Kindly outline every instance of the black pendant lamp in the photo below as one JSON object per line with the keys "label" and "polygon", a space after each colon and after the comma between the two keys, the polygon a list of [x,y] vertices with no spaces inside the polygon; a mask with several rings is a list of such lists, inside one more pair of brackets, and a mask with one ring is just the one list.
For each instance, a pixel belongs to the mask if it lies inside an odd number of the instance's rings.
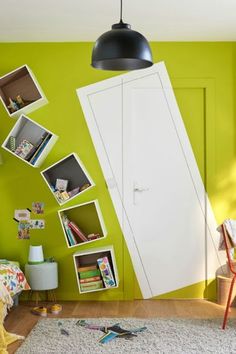
{"label": "black pendant lamp", "polygon": [[92,54],[92,66],[97,69],[108,70],[133,70],[146,68],[153,65],[151,49],[148,42],[144,36],[137,31],[131,30],[131,26],[128,24],[123,22],[122,17],[122,0],[121,0],[120,11],[120,22],[112,25],[112,29],[109,31],[101,35],[97,40],[94,46]]}

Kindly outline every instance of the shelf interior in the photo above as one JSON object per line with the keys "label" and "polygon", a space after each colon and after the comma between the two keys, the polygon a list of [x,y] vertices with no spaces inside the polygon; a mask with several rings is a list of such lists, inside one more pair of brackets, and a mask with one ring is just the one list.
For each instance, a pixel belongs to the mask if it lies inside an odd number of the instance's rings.
{"label": "shelf interior", "polygon": [[93,253],[82,255],[75,255],[75,258],[76,268],[88,266],[97,264],[97,259],[102,258],[106,256],[108,258],[112,273],[116,284],[117,284],[117,280],[115,276],[113,261],[112,258],[111,253],[108,249],[108,251],[104,251]]}
{"label": "shelf interior", "polygon": [[3,145],[6,149],[10,151],[20,158],[27,161],[32,165],[36,164],[41,156],[45,153],[45,149],[52,140],[53,135],[42,127],[30,120],[25,116],[21,116],[13,128]]}
{"label": "shelf interior", "polygon": [[[24,107],[36,101],[42,97],[29,72],[25,66],[19,69],[8,75],[7,75],[0,79],[0,94],[6,106],[6,108],[9,104],[9,97],[14,101],[19,94],[24,102]],[[7,108],[9,112],[12,113],[9,108]]]}
{"label": "shelf interior", "polygon": [[[74,222],[85,235],[86,236],[93,233],[97,234],[97,233],[101,236],[98,238],[104,237],[103,231],[100,222],[95,205],[94,203],[90,203],[83,206],[81,206],[66,210],[63,213],[67,216],[69,220]],[[84,242],[79,239],[73,231],[72,231],[75,236],[78,243],[86,243],[86,241]]]}
{"label": "shelf interior", "polygon": [[58,179],[63,179],[68,180],[68,184],[67,191],[70,191],[76,188],[81,187],[86,184],[91,184],[89,180],[83,170],[80,166],[74,155],[71,155],[66,158],[45,171],[43,173],[44,176],[50,186],[54,186],[55,187],[57,178]]}
{"label": "shelf interior", "polygon": [[[26,117],[22,116],[22,117],[17,123],[13,129],[11,133],[11,136],[15,137],[16,141],[16,147],[25,139],[29,141],[31,143],[36,146],[40,139],[47,131],[41,127],[26,118]],[[5,146],[9,149],[10,149],[9,142],[9,138]]]}

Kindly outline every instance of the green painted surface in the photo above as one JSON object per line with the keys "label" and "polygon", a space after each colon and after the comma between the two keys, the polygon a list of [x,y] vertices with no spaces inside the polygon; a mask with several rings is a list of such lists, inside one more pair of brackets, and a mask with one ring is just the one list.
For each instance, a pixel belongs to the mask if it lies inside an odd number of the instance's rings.
{"label": "green painted surface", "polygon": [[[131,263],[115,213],[112,205],[75,90],[80,87],[105,79],[118,74],[96,70],[90,67],[92,43],[1,43],[0,76],[24,64],[28,64],[37,78],[49,101],[49,104],[28,115],[33,119],[58,135],[59,139],[40,169],[34,169],[2,149],[4,164],[0,166],[1,213],[0,232],[0,258],[19,260],[22,266],[26,263],[30,244],[35,245],[43,244],[45,257],[54,256],[59,264],[59,288],[57,292],[58,299],[103,300],[139,297],[138,290]],[[236,202],[234,194],[236,179],[235,140],[235,76],[236,48],[235,43],[152,43],[155,63],[164,59],[174,86],[176,95],[191,143],[218,222],[228,218],[236,218]],[[107,238],[89,246],[89,248],[112,244],[115,250],[120,281],[120,285],[118,289],[88,294],[79,295],[74,269],[72,254],[77,250],[67,248],[57,213],[59,207],[39,172],[71,152],[77,152],[97,186],[64,205],[67,207],[98,198],[108,232]],[[45,201],[45,214],[46,226],[45,230],[31,230],[31,240],[17,240],[17,224],[12,220],[14,209],[30,208],[33,201]],[[168,294],[164,297],[195,298],[205,296],[206,290],[205,281]],[[0,105],[0,138],[2,143],[15,122],[7,114],[2,105]],[[210,283],[207,296],[214,297],[214,286]],[[83,245],[78,248],[84,251],[87,247]],[[204,139],[204,123],[207,131]]]}

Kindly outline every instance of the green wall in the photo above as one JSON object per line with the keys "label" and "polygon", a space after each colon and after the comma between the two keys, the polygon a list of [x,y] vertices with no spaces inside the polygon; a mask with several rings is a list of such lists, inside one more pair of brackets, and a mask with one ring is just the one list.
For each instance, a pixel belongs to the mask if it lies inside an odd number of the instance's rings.
{"label": "green wall", "polygon": [[[101,300],[138,298],[140,294],[133,272],[131,262],[123,238],[102,174],[75,90],[80,87],[108,78],[119,73],[106,72],[93,69],[90,66],[92,43],[1,43],[0,48],[0,76],[24,64],[28,64],[34,73],[49,101],[47,105],[28,115],[33,119],[58,135],[59,139],[40,169],[34,169],[5,151],[1,151],[4,161],[0,168],[1,211],[0,234],[0,258],[18,259],[23,267],[26,262],[29,245],[43,244],[45,256],[54,256],[59,264],[60,285],[57,293],[58,299]],[[235,43],[172,43],[152,43],[154,62],[164,60],[172,80],[177,98],[203,179],[209,194],[218,223],[225,218],[236,218],[236,213],[234,192],[236,183],[235,136],[235,66],[236,60]],[[120,280],[120,288],[108,291],[79,295],[74,270],[72,255],[77,248],[68,249],[66,245],[57,214],[58,205],[38,172],[73,151],[77,152],[97,185],[89,191],[67,203],[65,207],[95,199],[99,200],[108,233],[107,239],[94,243],[94,247],[113,244],[115,249]],[[45,230],[32,230],[30,240],[17,240],[17,226],[13,219],[14,209],[30,208],[33,201],[45,201],[45,214],[46,226]],[[166,295],[168,297],[201,297],[206,295],[204,283],[199,283]],[[9,117],[0,104],[0,138],[1,144],[16,121]],[[214,286],[211,286],[211,297],[214,297]],[[84,244],[78,250],[83,250],[87,248]]]}

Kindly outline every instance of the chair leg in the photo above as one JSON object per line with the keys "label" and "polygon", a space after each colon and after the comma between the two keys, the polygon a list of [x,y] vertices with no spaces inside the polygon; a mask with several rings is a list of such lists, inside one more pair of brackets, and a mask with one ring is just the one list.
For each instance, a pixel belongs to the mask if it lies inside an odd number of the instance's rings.
{"label": "chair leg", "polygon": [[54,302],[55,304],[56,300],[56,296],[55,293],[53,289],[52,289],[48,291],[48,293],[50,297],[50,301]]}
{"label": "chair leg", "polygon": [[38,306],[39,298],[39,291],[35,291],[35,296],[36,306]]}
{"label": "chair leg", "polygon": [[49,290],[46,290],[46,301],[49,302],[50,300],[50,294]]}
{"label": "chair leg", "polygon": [[53,291],[53,297],[55,304],[57,300],[56,299],[56,294],[54,288]]}
{"label": "chair leg", "polygon": [[231,302],[232,293],[235,281],[236,275],[235,275],[232,280],[231,283],[229,292],[228,297],[227,303],[224,316],[223,324],[222,329],[225,329],[227,321],[229,310]]}
{"label": "chair leg", "polygon": [[33,292],[31,289],[28,293],[28,301],[31,301],[32,300]]}

